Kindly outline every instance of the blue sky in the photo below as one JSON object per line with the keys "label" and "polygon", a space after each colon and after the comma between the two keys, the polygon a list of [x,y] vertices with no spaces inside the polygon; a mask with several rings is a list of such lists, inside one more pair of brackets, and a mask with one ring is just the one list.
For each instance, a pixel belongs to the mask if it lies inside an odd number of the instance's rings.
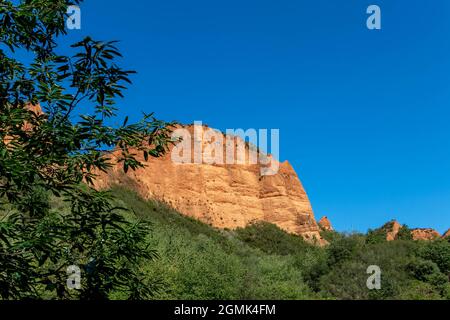
{"label": "blue sky", "polygon": [[[120,48],[124,55],[122,65],[139,72],[133,78],[134,83],[120,104],[122,114],[137,120],[142,111],[155,111],[159,118],[189,123],[199,119],[217,129],[236,128],[280,128],[281,159],[290,161],[298,173],[309,196],[317,217],[327,215],[337,229],[366,231],[394,218],[413,227],[433,227],[442,232],[450,227],[450,67],[450,2],[446,0],[420,1],[346,0],[283,0],[151,1],[87,0],[82,6],[82,30],[69,32],[68,42],[73,42],[88,34],[99,40],[121,40]],[[366,8],[371,4],[379,4],[382,14],[382,30],[371,31],[366,28]]]}

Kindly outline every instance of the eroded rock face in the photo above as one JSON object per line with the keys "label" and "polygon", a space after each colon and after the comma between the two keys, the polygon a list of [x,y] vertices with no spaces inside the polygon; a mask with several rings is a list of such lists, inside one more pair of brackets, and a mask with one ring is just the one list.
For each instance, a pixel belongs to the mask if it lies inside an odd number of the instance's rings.
{"label": "eroded rock face", "polygon": [[389,224],[386,235],[386,240],[388,241],[392,241],[396,239],[399,232],[402,227],[402,226],[398,221],[394,220]]}
{"label": "eroded rock face", "polygon": [[433,229],[429,228],[419,228],[411,230],[411,233],[414,240],[434,240],[441,237],[440,233]]}
{"label": "eroded rock face", "polygon": [[325,216],[321,218],[318,223],[321,228],[327,231],[332,231],[334,230],[330,221],[327,216]]}
{"label": "eroded rock face", "polygon": [[[125,185],[135,190],[144,198],[164,201],[182,213],[219,228],[231,228],[244,227],[254,221],[266,221],[277,225],[288,232],[303,236],[307,240],[323,245],[327,242],[322,239],[307,195],[295,171],[288,162],[278,163],[279,169],[278,173],[273,175],[262,175],[262,165],[249,163],[247,154],[245,164],[210,164],[176,163],[172,161],[170,152],[161,158],[149,158],[147,162],[139,154],[138,159],[146,164],[146,168],[124,174],[120,165],[115,166],[106,174],[100,173],[96,183],[98,188],[107,188],[115,184]],[[185,127],[193,133],[193,126]],[[243,140],[237,137],[235,142]],[[203,145],[204,137],[200,137]]]}

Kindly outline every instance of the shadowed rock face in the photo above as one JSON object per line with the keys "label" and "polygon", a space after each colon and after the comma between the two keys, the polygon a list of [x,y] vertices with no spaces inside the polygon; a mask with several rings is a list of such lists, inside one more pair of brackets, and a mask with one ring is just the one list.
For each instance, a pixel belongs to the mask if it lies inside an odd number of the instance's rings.
{"label": "shadowed rock face", "polygon": [[[323,245],[327,242],[321,238],[318,226],[314,217],[310,202],[296,173],[288,162],[278,163],[280,169],[276,175],[261,175],[261,164],[250,164],[248,160],[249,145],[246,149],[245,164],[198,164],[186,163],[182,164],[172,161],[170,152],[165,156],[158,158],[149,158],[147,162],[139,154],[138,159],[146,164],[146,168],[124,174],[120,166],[115,166],[106,174],[100,172],[96,184],[100,188],[106,188],[116,184],[129,186],[136,191],[143,197],[149,199],[156,199],[167,203],[183,214],[193,217],[218,228],[231,228],[244,227],[253,221],[266,221],[277,225],[288,232],[303,236],[307,240]],[[190,126],[185,128],[192,133],[194,128]],[[236,142],[243,140],[236,137]]]}
{"label": "shadowed rock face", "polygon": [[332,225],[327,216],[325,216],[321,218],[318,223],[321,228],[327,231],[333,231],[333,229]]}
{"label": "shadowed rock face", "polygon": [[450,238],[450,229],[448,229],[444,234],[442,237],[443,238]]}
{"label": "shadowed rock face", "polygon": [[429,228],[417,228],[419,229],[414,229],[411,231],[413,239],[416,240],[434,240],[441,237],[441,235],[436,230]]}

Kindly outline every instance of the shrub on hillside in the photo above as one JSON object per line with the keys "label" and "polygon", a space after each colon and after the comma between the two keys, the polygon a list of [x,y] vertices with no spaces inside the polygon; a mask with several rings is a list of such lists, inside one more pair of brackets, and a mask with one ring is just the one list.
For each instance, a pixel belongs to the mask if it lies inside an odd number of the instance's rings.
{"label": "shrub on hillside", "polygon": [[418,255],[425,259],[428,259],[434,262],[439,268],[441,272],[450,276],[450,242],[443,240],[436,240],[434,241],[426,242],[421,248]]}
{"label": "shrub on hillside", "polygon": [[282,230],[276,225],[265,222],[256,222],[244,228],[240,228],[236,230],[237,237],[250,246],[257,248],[267,253],[272,254],[284,255],[295,254],[303,251],[312,246],[312,245],[308,243],[301,237],[297,235],[289,234]]}
{"label": "shrub on hillside", "polygon": [[360,235],[356,234],[351,234],[331,243],[326,249],[328,256],[328,265],[332,266],[337,265],[347,260],[356,259],[360,249],[364,244],[365,238]]}

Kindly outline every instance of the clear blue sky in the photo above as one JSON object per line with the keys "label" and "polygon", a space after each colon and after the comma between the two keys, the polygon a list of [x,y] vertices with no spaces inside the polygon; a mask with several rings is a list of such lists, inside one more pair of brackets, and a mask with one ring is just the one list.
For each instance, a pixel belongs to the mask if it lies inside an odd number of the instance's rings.
{"label": "clear blue sky", "polygon": [[[271,0],[193,0],[151,1],[87,0],[82,6],[82,31],[70,31],[69,41],[75,41],[88,34],[99,40],[121,40],[120,47],[125,56],[122,65],[138,71],[133,84],[121,104],[121,115],[129,114],[137,120],[142,110],[155,112],[160,118],[188,123],[199,120],[219,129],[234,128],[280,128],[281,160],[289,160],[297,171],[311,200],[316,216],[327,215],[338,230],[365,230],[376,227],[393,218],[412,227],[433,227],[441,232],[450,227],[450,4],[447,0],[394,1],[374,0]],[[371,4],[380,5],[382,12],[382,31],[371,31],[366,28],[366,8]]]}

